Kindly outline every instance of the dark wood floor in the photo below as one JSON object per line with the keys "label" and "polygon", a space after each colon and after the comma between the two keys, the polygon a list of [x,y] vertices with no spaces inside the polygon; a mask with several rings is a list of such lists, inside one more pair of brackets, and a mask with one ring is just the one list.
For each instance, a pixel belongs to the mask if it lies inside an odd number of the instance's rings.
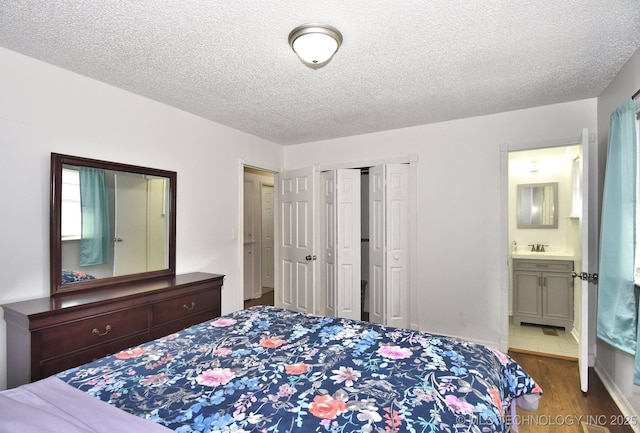
{"label": "dark wood floor", "polygon": [[[589,422],[597,427],[607,427],[611,433],[633,433],[633,429],[623,422],[628,421],[640,423],[639,420],[625,420],[599,378],[591,368],[589,372],[589,393],[582,393],[580,389],[579,375],[577,362],[570,360],[552,358],[523,353],[512,352],[508,353],[543,387],[543,394],[538,410],[534,412],[528,412],[518,409],[519,433],[547,432],[562,433],[585,433],[581,423]],[[256,305],[274,305],[274,294],[272,290],[266,290],[261,298],[245,301],[245,308]],[[604,432],[605,430],[599,429],[593,431]]]}
{"label": "dark wood floor", "polygon": [[248,300],[244,300],[244,308],[248,308],[252,306],[261,305],[269,305],[274,306],[274,293],[273,289],[267,289],[263,288],[262,294],[263,293],[262,297]]}
{"label": "dark wood floor", "polygon": [[[543,388],[543,393],[538,410],[534,412],[528,412],[518,409],[519,433],[537,432],[584,433],[580,421],[588,421],[595,426],[608,428],[611,433],[633,433],[633,429],[628,425],[624,425],[625,421],[640,422],[640,420],[625,420],[597,375],[591,368],[589,372],[589,390],[586,394],[581,392],[577,362],[514,352],[508,354],[521,365],[538,383]],[[600,429],[595,431],[605,431]]]}

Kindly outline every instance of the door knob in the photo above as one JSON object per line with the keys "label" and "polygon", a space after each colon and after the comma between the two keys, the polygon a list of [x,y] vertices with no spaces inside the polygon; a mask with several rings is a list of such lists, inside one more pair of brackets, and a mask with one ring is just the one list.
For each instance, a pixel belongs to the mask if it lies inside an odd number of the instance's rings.
{"label": "door knob", "polygon": [[316,255],[308,255],[304,258],[308,261],[316,260]]}
{"label": "door knob", "polygon": [[598,281],[598,274],[596,273],[591,274],[586,272],[578,273],[574,272],[570,273],[573,278],[578,278],[584,281],[587,281],[595,283]]}

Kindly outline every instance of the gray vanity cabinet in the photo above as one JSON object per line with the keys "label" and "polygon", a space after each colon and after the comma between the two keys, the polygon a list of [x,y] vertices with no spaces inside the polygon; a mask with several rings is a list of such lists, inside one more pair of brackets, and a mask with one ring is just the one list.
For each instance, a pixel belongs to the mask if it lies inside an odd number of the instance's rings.
{"label": "gray vanity cabinet", "polygon": [[513,259],[513,324],[529,323],[561,327],[571,331],[573,325],[574,311],[573,280],[571,273],[573,269],[573,261],[555,260],[521,259]]}

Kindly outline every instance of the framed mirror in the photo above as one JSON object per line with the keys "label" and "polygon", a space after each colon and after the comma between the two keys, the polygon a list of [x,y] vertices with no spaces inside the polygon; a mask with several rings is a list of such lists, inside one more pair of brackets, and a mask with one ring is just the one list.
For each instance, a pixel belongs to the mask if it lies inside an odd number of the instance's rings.
{"label": "framed mirror", "polygon": [[50,267],[51,295],[99,288],[159,277],[175,275],[176,247],[176,172],[52,153],[51,159],[50,234]]}
{"label": "framed mirror", "polygon": [[558,228],[558,182],[554,183],[519,184],[517,190],[517,228],[523,228],[548,229]]}

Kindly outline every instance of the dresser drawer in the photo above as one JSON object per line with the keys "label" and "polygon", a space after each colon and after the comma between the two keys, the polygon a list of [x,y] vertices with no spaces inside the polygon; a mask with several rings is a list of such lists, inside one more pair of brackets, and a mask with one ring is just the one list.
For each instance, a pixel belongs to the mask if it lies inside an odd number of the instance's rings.
{"label": "dresser drawer", "polygon": [[513,269],[516,270],[550,272],[569,272],[573,271],[573,261],[547,260],[541,260],[533,259],[529,260],[525,259],[515,259],[513,262]]}
{"label": "dresser drawer", "polygon": [[10,388],[43,378],[62,371],[143,343],[157,337],[163,336],[220,315],[220,298],[224,275],[202,273],[192,273],[181,275],[124,283],[100,290],[84,290],[54,297],[41,298],[2,305],[7,334],[7,346],[11,349],[6,354],[7,384]]}
{"label": "dresser drawer", "polygon": [[210,288],[210,289],[155,303],[152,306],[152,326],[156,326],[160,325],[204,312],[215,308],[219,308],[220,288]]}
{"label": "dresser drawer", "polygon": [[156,339],[182,330],[189,327],[215,318],[220,316],[220,310],[218,308],[202,313],[190,316],[161,325],[157,326],[152,329],[152,339]]}
{"label": "dresser drawer", "polygon": [[101,344],[127,336],[149,330],[148,311],[147,306],[142,306],[91,317],[40,331],[39,335],[40,349],[40,359],[45,360],[81,349]]}
{"label": "dresser drawer", "polygon": [[65,370],[71,368],[90,362],[99,358],[114,354],[122,350],[137,346],[150,340],[148,332],[142,333],[116,340],[112,340],[104,344],[86,350],[78,351],[63,357],[44,362],[40,365],[39,372],[40,376],[31,379],[34,380],[47,377]]}

